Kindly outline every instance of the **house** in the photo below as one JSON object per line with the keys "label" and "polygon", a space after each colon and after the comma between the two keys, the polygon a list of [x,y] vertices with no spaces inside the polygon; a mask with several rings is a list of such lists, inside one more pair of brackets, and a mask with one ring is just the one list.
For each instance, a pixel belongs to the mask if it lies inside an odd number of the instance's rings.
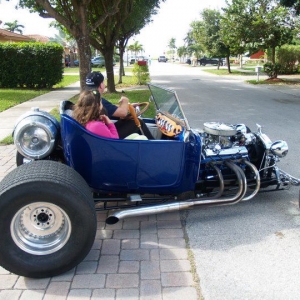
{"label": "house", "polygon": [[265,57],[265,52],[261,50],[259,50],[259,51],[255,53],[250,56],[250,59],[261,59]]}
{"label": "house", "polygon": [[35,34],[29,35],[23,35],[12,32],[4,29],[0,29],[0,42],[28,42],[33,41],[45,43],[49,42],[50,39],[48,37],[40,35]]}
{"label": "house", "polygon": [[0,29],[0,42],[27,42],[32,41],[32,39],[31,37],[19,34],[3,29]]}
{"label": "house", "polygon": [[29,34],[31,35],[26,35],[32,39],[30,40],[33,40],[37,42],[46,43],[50,41],[50,38],[49,37],[35,34]]}

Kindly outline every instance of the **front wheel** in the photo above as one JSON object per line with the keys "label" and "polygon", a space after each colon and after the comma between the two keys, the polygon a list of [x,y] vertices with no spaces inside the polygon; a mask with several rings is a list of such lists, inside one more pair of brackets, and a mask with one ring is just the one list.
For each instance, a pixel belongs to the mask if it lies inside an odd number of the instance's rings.
{"label": "front wheel", "polygon": [[[53,161],[64,162],[64,158],[63,157],[62,152],[58,151],[54,151],[52,154],[42,159],[45,160],[51,160]],[[16,154],[16,165],[19,166],[20,166],[24,164],[29,163],[34,161],[34,159],[27,158],[17,151]]]}
{"label": "front wheel", "polygon": [[34,162],[20,166],[7,175],[0,184],[0,244],[5,246],[0,253],[0,265],[9,271],[22,276],[37,278],[41,278],[59,275],[71,269],[81,262],[89,252],[93,244],[96,232],[96,214],[90,189],[84,180],[76,171],[61,163],[50,161],[34,161]]}

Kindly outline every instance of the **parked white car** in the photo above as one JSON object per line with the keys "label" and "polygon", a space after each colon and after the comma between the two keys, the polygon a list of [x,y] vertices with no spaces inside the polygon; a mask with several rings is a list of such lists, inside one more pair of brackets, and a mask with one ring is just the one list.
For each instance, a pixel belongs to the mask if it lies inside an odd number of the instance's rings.
{"label": "parked white car", "polygon": [[169,59],[165,56],[159,56],[158,58],[158,62],[167,62],[168,60]]}

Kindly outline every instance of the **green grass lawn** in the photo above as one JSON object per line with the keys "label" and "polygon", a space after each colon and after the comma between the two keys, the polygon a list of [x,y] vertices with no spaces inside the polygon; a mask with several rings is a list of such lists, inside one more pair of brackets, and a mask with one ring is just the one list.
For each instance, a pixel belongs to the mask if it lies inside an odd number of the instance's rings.
{"label": "green grass lawn", "polygon": [[[78,73],[79,75],[79,67],[71,67],[69,68],[64,68],[64,74],[73,73]],[[124,69],[125,69],[125,73],[127,72],[131,72],[133,67],[133,65],[126,66],[125,64]],[[105,68],[103,68],[93,67],[92,70],[93,71],[105,72],[106,71]],[[119,65],[116,65],[114,68],[115,74],[117,74],[119,69]]]}
{"label": "green grass lawn", "polygon": [[[213,74],[218,75],[229,75],[227,76],[234,75],[238,75],[245,76],[252,75],[256,75],[256,73],[253,68],[253,72],[248,72],[250,71],[249,70],[246,72],[238,70],[232,69],[231,68],[231,73],[228,73],[228,70],[224,68],[220,69],[203,69],[203,71]],[[251,68],[249,68],[250,70],[251,71]],[[245,70],[247,70],[246,68]]]}
{"label": "green grass lawn", "polygon": [[0,89],[0,112],[1,112],[9,108],[29,100],[38,96],[49,92],[49,90],[36,90],[14,89]]}
{"label": "green grass lawn", "polygon": [[[273,80],[260,79],[258,82],[257,79],[247,80],[245,81],[249,83],[257,85],[258,84],[262,84],[283,85],[300,85],[300,78],[289,78],[284,76],[286,75],[278,75],[278,79],[271,81]],[[243,76],[252,75],[257,75],[257,74],[254,69],[255,67],[254,68],[250,67],[242,68],[248,72],[232,69],[232,73],[228,73],[228,69],[218,69],[220,70],[214,69],[210,69],[202,70],[216,75],[229,75],[227,76],[234,75],[239,75]],[[253,69],[253,72],[249,72],[249,70],[252,71]],[[265,73],[259,73],[261,74],[259,75],[263,74]]]}
{"label": "green grass lawn", "polygon": [[10,145],[14,143],[12,136],[13,135],[10,135],[8,136],[2,140],[0,142],[0,146],[3,145]]}
{"label": "green grass lawn", "polygon": [[70,67],[68,68],[64,68],[63,74],[64,72],[64,74],[73,73],[78,73],[79,75],[79,67]]}
{"label": "green grass lawn", "polygon": [[77,75],[65,75],[63,76],[63,80],[59,83],[54,86],[53,85],[53,89],[63,88],[80,80],[79,75],[79,74]]}
{"label": "green grass lawn", "polygon": [[255,72],[255,66],[251,67],[244,67],[241,69],[251,71]]}
{"label": "green grass lawn", "polygon": [[300,85],[300,79],[298,78],[289,79],[287,78],[280,78],[280,74],[277,79],[278,80],[258,80],[260,81],[254,80],[247,80],[246,82],[257,85],[258,84],[264,84],[271,85],[269,84],[276,85]]}
{"label": "green grass lawn", "polygon": [[[1,88],[0,91],[0,112],[1,112],[9,108],[17,105],[27,101],[36,97],[42,95],[51,91],[50,89],[35,90],[19,89],[9,89]],[[53,87],[53,90],[60,88],[63,88],[69,85],[78,81],[79,79],[79,75],[66,75],[68,76],[63,76],[63,80],[58,84]]]}

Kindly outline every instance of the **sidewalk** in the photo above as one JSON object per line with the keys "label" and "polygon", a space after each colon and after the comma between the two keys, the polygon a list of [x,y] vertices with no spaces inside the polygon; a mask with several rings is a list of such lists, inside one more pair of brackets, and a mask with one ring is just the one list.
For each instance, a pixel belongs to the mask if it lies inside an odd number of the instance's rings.
{"label": "sidewalk", "polygon": [[[105,221],[107,212],[97,213],[98,223],[96,238],[91,251],[84,261],[71,271],[56,277],[43,279],[31,279],[13,274],[0,267],[0,300],[15,299],[23,300],[28,299],[34,300],[73,299],[123,299],[180,300],[185,298],[191,300],[200,299],[196,271],[192,268],[193,264],[192,256],[186,245],[186,235],[179,212],[131,218],[123,220],[114,225],[106,225]],[[66,100],[79,93],[79,82],[64,89],[43,95],[0,113],[0,140],[12,133],[15,121],[21,114],[35,107],[48,111],[59,104],[61,100]],[[0,180],[15,167],[15,145],[0,146]],[[5,251],[4,244],[1,251]]]}

